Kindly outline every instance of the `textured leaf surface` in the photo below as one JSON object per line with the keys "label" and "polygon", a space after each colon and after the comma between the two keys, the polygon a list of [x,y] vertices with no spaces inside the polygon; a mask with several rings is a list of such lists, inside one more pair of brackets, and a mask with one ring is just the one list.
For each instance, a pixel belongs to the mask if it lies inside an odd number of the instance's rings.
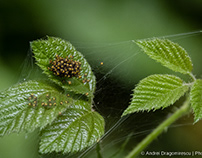
{"label": "textured leaf surface", "polygon": [[[33,51],[35,57],[37,61],[37,65],[43,70],[45,74],[47,74],[50,79],[62,87],[70,91],[74,91],[76,93],[83,94],[88,93],[91,97],[95,89],[95,77],[92,71],[90,66],[82,54],[75,49],[72,45],[72,44],[66,41],[59,38],[51,37],[47,37],[47,39],[45,40],[38,40],[31,42],[31,47]],[[75,77],[64,79],[68,82],[63,82],[63,80],[59,76],[55,76],[48,68],[50,65],[50,60],[55,60],[56,56],[57,54],[61,57],[65,58],[68,56],[73,56],[73,60],[81,62],[81,67],[82,69],[80,73],[82,77],[83,78],[79,79]],[[87,82],[83,83],[83,80],[89,80],[89,82]],[[71,82],[69,86],[68,81],[72,81]]]}
{"label": "textured leaf surface", "polygon": [[101,136],[104,132],[104,119],[96,112],[91,110],[91,107],[89,103],[81,100],[78,100],[60,116],[49,126],[42,130],[41,133],[40,152],[43,153],[47,153],[55,151],[56,152],[63,152],[63,153],[80,151],[81,150],[95,143]]}
{"label": "textured leaf surface", "polygon": [[[64,95],[59,93],[57,89],[47,83],[36,81],[30,81],[21,83],[11,87],[7,90],[1,93],[0,104],[0,137],[6,134],[10,134],[12,132],[18,132],[25,131],[30,132],[39,127],[43,128],[45,126],[50,123],[58,116],[59,112],[63,112],[67,108],[68,104],[64,101],[73,102],[68,97]],[[47,107],[40,106],[43,103],[47,103]],[[49,101],[53,96],[55,101],[51,100]],[[51,102],[52,106],[48,106]],[[61,106],[61,100],[63,103]],[[55,106],[52,105],[55,103]],[[33,103],[35,106],[34,108]]]}
{"label": "textured leaf surface", "polygon": [[124,111],[123,115],[129,114],[134,112],[148,110],[146,111],[155,110],[160,108],[164,108],[172,104],[182,96],[187,91],[189,87],[187,85],[183,85],[183,81],[179,78],[175,76],[171,75],[152,75],[140,81],[138,85],[134,90],[134,92],[132,100],[130,106]]}
{"label": "textured leaf surface", "polygon": [[195,123],[201,119],[202,117],[202,80],[200,79],[198,79],[198,81],[197,79],[192,87],[190,95],[191,99],[190,97],[191,101],[191,106],[194,112],[194,115]]}
{"label": "textured leaf surface", "polygon": [[144,52],[153,59],[159,62],[166,67],[174,71],[179,72],[185,74],[190,74],[193,68],[192,62],[189,56],[185,50],[185,49],[180,46],[176,43],[169,41],[171,40],[166,39],[162,39],[154,38],[155,39],[147,40],[140,40],[136,41],[137,45],[141,47]]}

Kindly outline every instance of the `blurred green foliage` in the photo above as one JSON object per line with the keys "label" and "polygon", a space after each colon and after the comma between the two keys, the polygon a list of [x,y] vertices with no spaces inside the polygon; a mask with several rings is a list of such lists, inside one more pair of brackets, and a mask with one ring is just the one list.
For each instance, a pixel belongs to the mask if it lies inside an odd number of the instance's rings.
{"label": "blurred green foliage", "polygon": [[[69,41],[75,45],[78,50],[84,54],[94,70],[98,79],[102,78],[108,71],[113,70],[103,83],[102,87],[108,87],[102,91],[103,96],[96,99],[104,103],[115,102],[112,104],[125,103],[122,105],[116,105],[122,110],[126,108],[128,104],[131,91],[139,80],[148,75],[154,73],[169,73],[170,71],[149,59],[145,54],[133,55],[140,52],[134,44],[129,40],[133,40],[167,35],[193,31],[202,29],[202,0],[196,0],[189,1],[179,0],[116,0],[85,0],[81,1],[75,0],[63,0],[59,1],[53,0],[43,0],[28,1],[24,0],[14,1],[10,0],[6,1],[1,0],[0,3],[0,72],[1,76],[0,91],[22,79],[21,72],[28,59],[26,57],[30,52],[29,42],[47,35],[60,37]],[[195,125],[181,128],[172,128],[165,137],[161,137],[151,146],[151,150],[174,150],[202,150],[200,142],[200,132],[193,132],[193,129],[200,131],[201,129],[200,122]],[[201,45],[202,39],[201,34],[192,34],[184,36],[177,36],[169,38],[185,48],[192,58],[195,67],[194,72],[199,78],[202,73],[201,65],[202,51]],[[11,157],[36,157],[37,153],[30,156],[31,147],[24,145],[25,140],[24,136],[14,136],[14,135],[0,139],[0,157],[10,158]],[[138,122],[141,124],[145,124],[146,128],[138,128],[143,131],[150,129],[159,124],[159,120],[155,123],[150,123],[148,127],[148,118],[146,122]],[[109,149],[115,150],[124,142],[121,141],[115,145],[111,145]],[[134,118],[150,117],[157,118],[151,114],[138,115]],[[105,147],[103,147],[105,157],[112,152]],[[105,108],[104,110],[100,109],[106,116],[113,115]],[[113,123],[106,118],[107,122],[106,129],[109,129]],[[180,147],[181,139],[183,139],[183,144],[189,144],[188,147]],[[104,66],[99,68],[100,61],[104,61]],[[138,137],[138,139],[134,138],[132,145],[142,137]],[[22,73],[24,77],[30,71],[26,71]],[[118,108],[117,113],[117,119],[121,113]],[[116,92],[108,93],[110,88]],[[125,129],[126,133],[134,130]],[[115,98],[120,95],[121,101]],[[102,103],[99,107],[105,107]],[[146,131],[142,136],[147,135]],[[32,139],[29,144],[33,144]],[[34,147],[34,152],[38,147]],[[110,78],[113,82],[107,80]],[[128,128],[121,126],[119,128]],[[181,138],[183,132],[184,137]],[[127,148],[125,152],[131,148]],[[162,121],[162,118],[157,119]]]}

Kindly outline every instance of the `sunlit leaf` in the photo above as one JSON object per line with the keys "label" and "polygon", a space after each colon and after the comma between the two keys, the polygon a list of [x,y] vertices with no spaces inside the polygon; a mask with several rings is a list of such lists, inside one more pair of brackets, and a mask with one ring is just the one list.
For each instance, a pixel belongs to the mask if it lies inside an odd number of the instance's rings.
{"label": "sunlit leaf", "polygon": [[194,117],[195,123],[201,119],[202,117],[202,80],[200,79],[198,79],[198,81],[197,79],[191,89],[190,98],[191,96],[190,100],[191,98],[191,106],[193,109],[194,113]]}
{"label": "sunlit leaf", "polygon": [[40,149],[39,149],[41,153],[60,152],[64,153],[73,152],[79,151],[93,144],[97,141],[98,141],[104,132],[104,120],[102,116],[101,116],[96,112],[91,110],[91,107],[89,103],[81,100],[78,100],[56,119],[52,124],[41,131],[41,136]]}
{"label": "sunlit leaf", "polygon": [[164,108],[172,104],[182,96],[189,89],[188,85],[184,85],[182,80],[179,78],[175,76],[171,75],[152,75],[148,77],[140,81],[140,82],[134,90],[133,98],[132,99],[131,103],[128,108],[124,111],[123,115],[126,115],[130,113],[147,110],[147,111],[154,110],[161,108]]}
{"label": "sunlit leaf", "polygon": [[65,95],[59,93],[57,88],[47,82],[31,81],[21,83],[13,86],[6,90],[1,93],[0,104],[0,136],[14,132],[21,132],[23,131],[30,132],[39,127],[42,128],[53,121],[59,114],[61,112],[65,111],[69,104],[73,101]]}
{"label": "sunlit leaf", "polygon": [[153,38],[155,39],[143,40],[138,40],[136,41],[137,45],[141,47],[144,52],[153,59],[160,63],[166,67],[174,71],[179,72],[185,74],[190,74],[193,68],[192,62],[189,56],[185,50],[185,49],[180,46],[176,43],[169,41],[171,40],[165,39]]}
{"label": "sunlit leaf", "polygon": [[[49,79],[50,79],[60,86],[70,91],[81,94],[87,94],[90,96],[92,96],[95,89],[95,77],[92,71],[90,66],[82,54],[75,49],[72,45],[72,44],[66,41],[59,38],[53,37],[47,37],[47,39],[36,40],[36,41],[31,42],[31,47],[33,51],[35,57],[37,61],[37,65],[44,71],[44,73],[48,75]],[[53,74],[53,72],[49,70],[51,66],[50,62],[55,60],[57,55],[60,57],[65,58],[67,57],[72,59],[73,61],[77,61],[81,63],[81,68],[80,75],[78,75],[82,77],[61,77]]]}

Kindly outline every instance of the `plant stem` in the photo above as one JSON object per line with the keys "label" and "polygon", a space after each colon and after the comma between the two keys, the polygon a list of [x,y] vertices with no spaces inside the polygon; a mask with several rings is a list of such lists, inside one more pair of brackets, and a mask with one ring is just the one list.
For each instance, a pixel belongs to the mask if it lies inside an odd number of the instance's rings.
{"label": "plant stem", "polygon": [[[125,158],[133,158],[135,157],[153,141],[158,136],[170,125],[174,122],[179,118],[188,112],[189,112],[189,99],[187,99],[181,107],[176,111],[175,112],[174,114],[164,121],[155,129],[154,129],[152,133],[151,133],[138,144]],[[144,154],[143,152],[142,154]]]}
{"label": "plant stem", "polygon": [[100,146],[100,142],[98,142],[96,146],[97,158],[102,158],[102,156],[100,150],[101,150]]}

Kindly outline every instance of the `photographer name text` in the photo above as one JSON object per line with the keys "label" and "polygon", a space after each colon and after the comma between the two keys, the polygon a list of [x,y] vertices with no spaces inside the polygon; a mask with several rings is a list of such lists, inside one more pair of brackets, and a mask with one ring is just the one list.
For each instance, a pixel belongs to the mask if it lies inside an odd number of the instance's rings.
{"label": "photographer name text", "polygon": [[202,156],[202,151],[143,151],[142,150],[141,155],[148,156],[170,156],[168,157],[177,156]]}

